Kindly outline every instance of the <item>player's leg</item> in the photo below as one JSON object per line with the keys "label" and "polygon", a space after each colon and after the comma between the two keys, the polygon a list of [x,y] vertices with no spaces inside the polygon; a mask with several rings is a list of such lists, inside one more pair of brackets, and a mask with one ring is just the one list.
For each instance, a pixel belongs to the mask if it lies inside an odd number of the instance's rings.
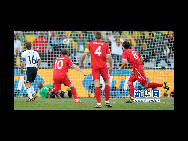
{"label": "player's leg", "polygon": [[134,91],[135,89],[133,85],[133,82],[129,81],[127,83],[129,87],[131,96],[130,95],[130,100],[126,101],[126,103],[130,103],[134,102],[134,97],[135,99],[134,95]]}
{"label": "player's leg", "polygon": [[54,88],[49,88],[49,92],[51,92],[56,95],[58,95],[61,91],[61,83],[58,81],[54,81]]}
{"label": "player's leg", "polygon": [[25,83],[26,90],[28,94],[29,99],[27,100],[30,101],[35,101],[33,99],[31,87],[29,86],[31,86],[31,82],[27,82],[29,83]]}
{"label": "player's leg", "polygon": [[133,82],[134,82],[138,79],[137,78],[135,71],[134,70],[130,77],[127,83],[129,87],[130,91],[130,96],[131,94],[130,99],[130,100],[125,103],[130,103],[134,102],[134,97],[135,99],[134,93],[135,87],[134,89]]}
{"label": "player's leg", "polygon": [[81,101],[79,101],[77,97],[77,93],[75,87],[72,83],[71,79],[67,77],[69,76],[68,75],[64,75],[64,77],[62,77],[62,82],[65,86],[69,86],[69,87],[71,90],[71,92],[75,100],[75,103],[81,103]]}
{"label": "player's leg", "polygon": [[162,87],[168,90],[169,90],[169,88],[167,84],[167,82],[162,83],[164,84],[154,83],[147,83],[146,77],[144,71],[143,67],[139,66],[141,67],[135,68],[138,79],[138,80],[142,86],[146,89],[149,88],[153,88]]}
{"label": "player's leg", "polygon": [[97,101],[97,105],[93,108],[101,108],[101,98],[100,83],[100,70],[92,68],[92,78],[94,82],[95,88],[95,96]]}
{"label": "player's leg", "polygon": [[[60,93],[62,91],[57,88],[57,84],[56,83],[56,87],[52,88],[49,88],[49,92],[51,92],[56,95]],[[60,86],[61,88],[61,84],[59,84]]]}
{"label": "player's leg", "polygon": [[27,68],[26,74],[24,78],[25,85],[28,95],[29,98],[28,101],[34,101],[34,99],[32,95],[31,83],[32,81],[32,73],[31,68]]}
{"label": "player's leg", "polygon": [[109,104],[111,103],[109,101],[110,93],[110,80],[108,79],[103,81],[105,81],[105,106],[108,106],[106,107],[110,108],[113,106]]}
{"label": "player's leg", "polygon": [[148,83],[143,87],[146,88],[153,88],[162,87],[163,85],[164,84],[154,83]]}
{"label": "player's leg", "polygon": [[133,72],[130,77],[127,83],[129,87],[130,91],[131,97],[134,98],[134,93],[135,87],[134,89],[133,82],[135,82],[137,79],[137,77],[134,71]]}
{"label": "player's leg", "polygon": [[105,69],[101,69],[101,73],[100,71],[102,78],[103,76],[103,79],[105,83],[105,91],[104,89],[105,93],[105,106],[112,107],[110,104],[109,100],[110,94],[110,77],[109,72],[107,67],[103,68]]}
{"label": "player's leg", "polygon": [[70,93],[72,91],[67,92],[69,93],[62,91],[60,93],[61,98],[72,98],[72,92],[70,96]]}
{"label": "player's leg", "polygon": [[[37,74],[37,68],[33,67],[35,68],[32,68],[32,72],[31,83],[32,81],[33,83],[35,79]],[[34,99],[36,98],[36,92],[34,90],[34,86],[33,88],[32,83],[31,84],[30,88],[31,86],[31,92]]]}
{"label": "player's leg", "polygon": [[69,91],[67,92],[62,91],[58,94],[63,98],[72,98],[72,96],[71,89],[69,87],[65,90]]}
{"label": "player's leg", "polygon": [[140,83],[145,89],[150,88],[164,87],[165,89],[169,89],[168,85],[167,87],[167,82],[162,83],[164,84],[154,83],[147,83],[146,77],[144,71],[143,67],[137,67],[139,68],[135,68],[138,76],[138,80]]}
{"label": "player's leg", "polygon": [[144,84],[144,88],[148,89],[146,88],[152,88],[163,87],[165,89],[169,90],[169,88],[167,84],[167,82],[163,82],[163,84],[155,83],[147,83],[145,86]]}
{"label": "player's leg", "polygon": [[54,87],[55,88],[49,88],[48,91],[50,93],[54,93],[52,94],[58,95],[61,91],[61,85],[62,83],[59,76],[55,75],[53,75]]}
{"label": "player's leg", "polygon": [[97,102],[97,106],[96,104],[95,108],[101,108],[101,97],[100,84],[100,79],[96,79],[94,80],[95,90],[95,95]]}
{"label": "player's leg", "polygon": [[127,83],[129,87],[131,96],[131,98],[134,98],[134,91],[135,89],[133,85],[133,82],[129,81]]}
{"label": "player's leg", "polygon": [[75,100],[75,103],[81,103],[81,101],[79,101],[77,97],[77,93],[75,88],[73,84],[71,83],[72,84],[68,85],[71,90],[71,92]]}
{"label": "player's leg", "polygon": [[169,85],[168,87],[167,82],[163,82],[163,84],[156,83],[152,82],[153,83],[148,83],[145,85],[143,85],[145,89],[149,88],[153,88],[162,87],[165,89],[169,90]]}
{"label": "player's leg", "polygon": [[110,80],[108,79],[103,81],[105,82],[105,99],[106,101],[104,102],[109,103],[110,89]]}

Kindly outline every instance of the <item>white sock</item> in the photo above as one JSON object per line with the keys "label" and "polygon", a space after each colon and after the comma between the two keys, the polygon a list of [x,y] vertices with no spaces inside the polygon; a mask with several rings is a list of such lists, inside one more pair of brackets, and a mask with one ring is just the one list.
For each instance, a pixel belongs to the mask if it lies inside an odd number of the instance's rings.
{"label": "white sock", "polygon": [[31,93],[34,94],[35,92],[33,86],[30,86],[31,90]]}
{"label": "white sock", "polygon": [[165,84],[163,82],[163,87],[165,87]]}
{"label": "white sock", "polygon": [[98,106],[102,105],[100,104],[102,103],[97,103]]}
{"label": "white sock", "polygon": [[106,104],[110,102],[109,101],[105,101]]}
{"label": "white sock", "polygon": [[28,89],[27,87],[27,92],[30,99],[34,98],[33,97],[31,91],[31,87],[29,87]]}

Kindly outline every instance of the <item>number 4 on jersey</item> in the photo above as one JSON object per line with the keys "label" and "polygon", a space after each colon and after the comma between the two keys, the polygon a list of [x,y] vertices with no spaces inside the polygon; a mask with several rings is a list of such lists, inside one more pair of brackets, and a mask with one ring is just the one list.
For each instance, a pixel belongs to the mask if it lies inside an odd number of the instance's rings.
{"label": "number 4 on jersey", "polygon": [[99,57],[101,53],[102,55],[101,50],[101,46],[99,46],[96,50],[94,54],[98,54]]}

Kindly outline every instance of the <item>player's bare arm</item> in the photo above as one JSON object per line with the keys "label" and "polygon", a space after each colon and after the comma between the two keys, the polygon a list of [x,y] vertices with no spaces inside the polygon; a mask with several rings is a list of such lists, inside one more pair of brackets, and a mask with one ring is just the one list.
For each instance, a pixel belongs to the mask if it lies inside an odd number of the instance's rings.
{"label": "player's bare arm", "polygon": [[39,69],[39,67],[41,63],[41,60],[38,60],[37,72]]}
{"label": "player's bare arm", "polygon": [[141,55],[140,59],[141,65],[142,63],[144,60],[144,59]]}
{"label": "player's bare arm", "polygon": [[87,74],[76,65],[74,63],[72,67],[78,71],[82,72],[84,75],[85,76],[87,76]]}
{"label": "player's bare arm", "polygon": [[127,65],[127,60],[123,60],[123,61],[122,65],[118,68],[118,71],[121,71],[123,67]]}
{"label": "player's bare arm", "polygon": [[24,61],[22,61],[21,66],[21,73],[23,73],[23,68],[26,62]]}
{"label": "player's bare arm", "polygon": [[112,73],[112,59],[111,55],[108,55],[108,60],[110,65],[109,72],[110,76]]}
{"label": "player's bare arm", "polygon": [[81,68],[84,69],[84,63],[83,63],[88,52],[85,51],[82,56],[81,61]]}

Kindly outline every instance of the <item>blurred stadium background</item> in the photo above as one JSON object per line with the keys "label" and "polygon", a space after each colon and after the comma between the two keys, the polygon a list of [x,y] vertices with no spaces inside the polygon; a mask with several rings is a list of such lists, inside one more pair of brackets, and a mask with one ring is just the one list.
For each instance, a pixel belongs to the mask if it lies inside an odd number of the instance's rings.
{"label": "blurred stadium background", "polygon": [[[102,40],[107,43],[108,43],[111,50],[113,61],[113,72],[110,79],[111,81],[111,96],[109,97],[121,98],[129,96],[129,88],[126,82],[129,78],[132,72],[132,67],[128,64],[122,71],[118,72],[117,69],[122,63],[121,53],[122,55],[122,42],[126,40],[130,42],[132,48],[139,52],[144,58],[144,62],[143,63],[148,83],[149,82],[164,83],[162,82],[167,81],[170,88],[170,90],[166,92],[163,88],[158,88],[161,92],[160,97],[174,97],[174,31],[101,31],[103,38]],[[46,85],[49,84],[53,84],[53,64],[55,59],[60,56],[60,51],[64,48],[69,49],[70,52],[69,55],[73,62],[80,67],[81,57],[88,43],[95,40],[95,31],[14,31],[14,97],[26,97],[27,93],[24,84],[24,80],[25,70],[23,74],[20,73],[21,58],[21,54],[25,49],[25,42],[28,41],[32,42],[33,47],[39,54],[41,58],[42,62],[35,81],[32,85],[33,85],[38,97],[40,97],[39,90],[37,83],[41,81]],[[92,80],[90,63],[91,63],[90,53],[85,60],[85,67],[84,71],[89,75],[85,77],[79,72],[75,70],[70,67],[68,74],[69,77],[72,81],[76,88],[79,97],[94,97],[94,84]],[[144,89],[137,80],[134,84],[136,89]],[[104,82],[101,77],[101,88],[102,94],[104,97]],[[64,45],[62,40],[69,37],[69,45]],[[62,84],[62,90],[66,91],[66,87]]]}

